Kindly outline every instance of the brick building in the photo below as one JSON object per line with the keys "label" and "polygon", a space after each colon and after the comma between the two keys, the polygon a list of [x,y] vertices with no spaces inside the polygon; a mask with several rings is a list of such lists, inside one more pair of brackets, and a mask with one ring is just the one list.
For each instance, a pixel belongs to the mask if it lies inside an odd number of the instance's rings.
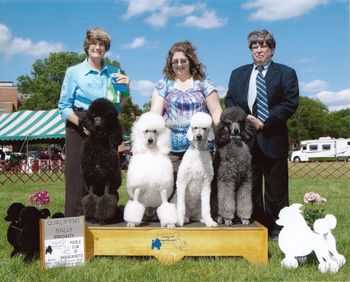
{"label": "brick building", "polygon": [[0,81],[0,114],[3,113],[10,113],[18,109],[18,91],[17,86],[14,86],[12,81]]}

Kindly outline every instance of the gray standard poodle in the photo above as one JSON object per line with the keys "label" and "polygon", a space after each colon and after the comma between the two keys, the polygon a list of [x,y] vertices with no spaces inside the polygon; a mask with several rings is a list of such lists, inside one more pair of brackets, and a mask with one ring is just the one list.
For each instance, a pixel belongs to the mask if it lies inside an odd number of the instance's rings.
{"label": "gray standard poodle", "polygon": [[122,141],[122,130],[118,118],[118,113],[113,103],[104,98],[99,98],[92,102],[87,112],[86,117],[81,121],[81,126],[87,129],[91,133],[84,140],[81,155],[81,168],[85,183],[87,187],[88,193],[82,200],[83,210],[85,217],[88,222],[95,222],[106,223],[113,222],[117,214],[117,210],[118,194],[117,190],[121,184],[121,178],[118,151],[118,147]]}
{"label": "gray standard poodle", "polygon": [[216,151],[214,163],[215,170],[217,177],[218,223],[225,223],[225,225],[232,225],[236,214],[243,224],[248,224],[252,213],[252,184],[251,161],[251,154],[247,142],[255,136],[255,127],[247,118],[247,114],[239,107],[226,108],[221,116],[220,121],[215,131],[215,137]]}

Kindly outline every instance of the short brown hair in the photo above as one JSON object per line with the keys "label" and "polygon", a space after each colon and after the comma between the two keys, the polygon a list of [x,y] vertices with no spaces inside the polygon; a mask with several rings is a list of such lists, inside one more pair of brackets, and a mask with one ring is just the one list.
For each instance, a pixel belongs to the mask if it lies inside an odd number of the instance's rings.
{"label": "short brown hair", "polygon": [[203,80],[205,77],[205,70],[204,66],[200,63],[198,58],[196,54],[196,49],[192,44],[190,41],[181,41],[183,42],[178,42],[173,45],[169,50],[163,70],[163,74],[169,79],[174,80],[175,78],[175,74],[172,68],[172,59],[174,55],[175,52],[183,52],[189,61],[190,67],[190,72],[193,77],[194,80]]}
{"label": "short brown hair", "polygon": [[87,56],[88,54],[88,50],[89,46],[93,44],[97,41],[101,42],[104,44],[106,51],[107,52],[110,48],[111,42],[111,38],[107,32],[100,28],[92,28],[87,30],[86,35],[83,46],[85,52]]}

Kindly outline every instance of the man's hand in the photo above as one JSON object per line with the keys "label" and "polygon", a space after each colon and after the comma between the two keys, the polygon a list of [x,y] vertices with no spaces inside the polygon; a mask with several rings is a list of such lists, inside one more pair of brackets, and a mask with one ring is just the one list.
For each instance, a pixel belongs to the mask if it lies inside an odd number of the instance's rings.
{"label": "man's hand", "polygon": [[251,121],[254,125],[257,131],[262,130],[264,126],[264,123],[260,120],[252,115],[247,115],[247,120]]}

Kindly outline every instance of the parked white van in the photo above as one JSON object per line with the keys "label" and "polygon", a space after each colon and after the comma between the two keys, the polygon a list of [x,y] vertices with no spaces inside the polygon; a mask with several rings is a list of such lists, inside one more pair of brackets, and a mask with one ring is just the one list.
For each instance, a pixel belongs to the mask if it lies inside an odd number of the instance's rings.
{"label": "parked white van", "polygon": [[350,161],[350,139],[341,138],[337,139],[329,137],[323,137],[313,140],[309,140],[301,141],[300,146],[300,150],[291,152],[290,161],[297,162],[307,162],[313,159],[334,159]]}

